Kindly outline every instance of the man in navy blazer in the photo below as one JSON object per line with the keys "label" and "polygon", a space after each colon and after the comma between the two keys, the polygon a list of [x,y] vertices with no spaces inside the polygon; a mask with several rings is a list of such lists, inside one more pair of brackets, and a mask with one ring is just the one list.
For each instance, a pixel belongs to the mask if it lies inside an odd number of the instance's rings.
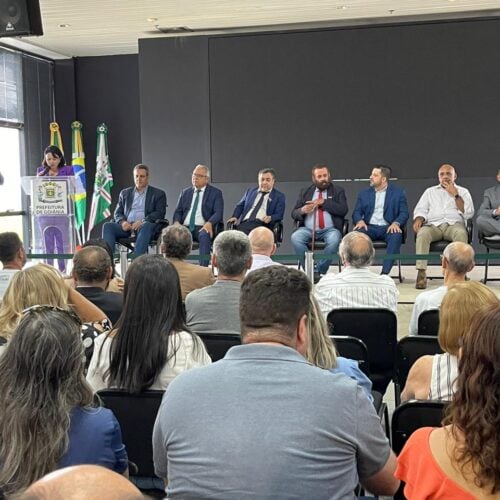
{"label": "man in navy blazer", "polygon": [[114,251],[117,239],[131,237],[132,233],[137,235],[134,252],[136,256],[146,253],[149,243],[159,227],[154,221],[164,218],[167,204],[165,191],[149,185],[149,168],[143,164],[138,164],[133,168],[134,182],[135,186],[120,191],[119,200],[114,213],[114,221],[105,223],[102,232],[102,236]]}
{"label": "man in navy blazer", "polygon": [[[391,169],[384,165],[378,165],[372,169],[370,180],[370,187],[361,191],[358,195],[357,201],[353,213],[354,230],[364,232],[374,241],[386,241],[388,254],[399,254],[402,241],[402,231],[401,227],[405,225],[409,217],[406,195],[404,190],[389,183]],[[386,258],[383,262],[382,274],[389,274],[393,265],[394,261]]]}
{"label": "man in navy blazer", "polygon": [[227,222],[239,222],[236,229],[248,234],[255,228],[260,226],[264,226],[272,230],[275,223],[283,220],[285,205],[285,195],[274,188],[276,177],[276,172],[271,168],[264,168],[259,171],[258,176],[258,187],[248,189],[236,206],[232,216]]}
{"label": "man in navy blazer", "polygon": [[[182,224],[189,228],[194,241],[199,242],[199,251],[200,255],[209,255],[214,234],[214,226],[223,221],[223,210],[224,204],[221,190],[209,184],[210,172],[207,166],[199,164],[195,168],[192,175],[192,187],[185,188],[180,194],[173,218],[173,222]],[[209,259],[200,259],[200,265],[208,266]]]}

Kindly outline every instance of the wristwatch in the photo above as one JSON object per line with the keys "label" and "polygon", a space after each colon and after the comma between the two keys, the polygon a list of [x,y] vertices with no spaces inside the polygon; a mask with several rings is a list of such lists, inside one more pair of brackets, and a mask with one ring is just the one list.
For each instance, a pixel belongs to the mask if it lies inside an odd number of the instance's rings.
{"label": "wristwatch", "polygon": [[461,197],[458,193],[453,197],[456,199],[462,198]]}

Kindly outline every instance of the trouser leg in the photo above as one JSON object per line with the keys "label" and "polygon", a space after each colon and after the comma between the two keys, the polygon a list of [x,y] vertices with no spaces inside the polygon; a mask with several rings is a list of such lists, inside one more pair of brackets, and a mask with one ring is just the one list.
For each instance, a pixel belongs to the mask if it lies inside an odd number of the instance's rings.
{"label": "trouser leg", "polygon": [[[430,244],[434,241],[440,241],[443,237],[443,232],[439,227],[434,226],[431,225],[427,226],[422,226],[417,234],[416,243],[416,254],[429,254]],[[416,265],[416,270],[427,270],[427,260],[417,260]]]}
{"label": "trouser leg", "polygon": [[486,236],[491,236],[500,235],[500,219],[496,219],[492,216],[481,215],[477,218],[476,223],[479,232],[483,233],[485,237]]}
{"label": "trouser leg", "polygon": [[312,239],[312,231],[305,227],[300,227],[294,231],[291,236],[291,240],[295,253],[298,257],[299,263],[304,267],[304,255],[307,250],[308,252],[308,244]]}
{"label": "trouser leg", "polygon": [[[325,242],[325,246],[324,250],[325,254],[333,254],[337,252],[341,239],[341,233],[335,228],[329,228],[324,230],[320,230],[316,232],[318,240],[322,240]],[[332,261],[331,259],[325,259],[318,261],[317,266],[318,270],[320,274],[326,274]]]}

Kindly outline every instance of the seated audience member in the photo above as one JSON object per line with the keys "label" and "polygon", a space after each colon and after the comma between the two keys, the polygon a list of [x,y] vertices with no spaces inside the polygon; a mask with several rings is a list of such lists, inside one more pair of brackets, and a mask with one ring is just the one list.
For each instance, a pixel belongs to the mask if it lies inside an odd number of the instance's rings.
{"label": "seated audience member", "polygon": [[[0,335],[9,341],[13,331],[21,317],[23,310],[39,303],[45,304],[65,309],[72,309],[79,317],[82,322],[81,335],[88,363],[92,354],[94,343],[94,339],[101,332],[110,328],[110,323],[103,312],[74,289],[66,284],[60,273],[53,267],[46,264],[39,264],[18,272],[11,281],[7,289],[0,307]],[[1,353],[4,346],[0,346]]]}
{"label": "seated audience member", "polygon": [[0,272],[0,302],[7,287],[14,274],[23,268],[27,261],[26,254],[19,236],[14,232],[5,232],[0,234],[0,261],[2,262],[3,268]]}
{"label": "seated audience member", "polygon": [[416,298],[413,308],[409,326],[409,335],[416,335],[418,332],[418,321],[419,317],[424,311],[438,309],[444,296],[451,285],[465,281],[467,273],[473,269],[475,264],[474,259],[475,254],[473,248],[469,244],[461,242],[454,242],[447,245],[442,256],[442,270],[444,278],[444,285],[432,290],[420,293]]}
{"label": "seated audience member", "polygon": [[248,234],[252,250],[252,265],[248,271],[248,272],[265,267],[278,264],[279,263],[273,261],[271,257],[276,251],[276,245],[274,239],[274,235],[272,231],[265,227],[257,227]]}
{"label": "seated audience member", "polygon": [[417,399],[450,400],[455,391],[457,374],[458,359],[457,357],[460,345],[460,341],[469,328],[474,314],[479,310],[490,305],[498,304],[499,300],[493,292],[484,285],[476,282],[462,282],[450,286],[440,306],[440,320],[438,336],[439,344],[444,353],[433,356],[429,355],[423,356],[414,363],[410,370],[405,387],[401,395],[401,400]]}
{"label": "seated audience member", "polygon": [[252,261],[250,240],[247,235],[239,231],[233,230],[227,230],[218,235],[214,241],[212,263],[218,270],[217,280],[213,285],[194,291],[188,294],[185,301],[188,327],[196,333],[219,333],[240,334],[239,310],[240,287],[247,271],[251,266]]}
{"label": "seated audience member", "polygon": [[80,323],[72,313],[52,306],[35,305],[22,313],[21,319],[4,353],[0,358],[0,399],[2,406],[0,417],[0,486],[5,495],[20,491],[52,470],[82,463],[101,465],[128,476],[127,453],[123,444],[119,425],[110,409],[96,408],[92,391],[84,379],[83,347],[79,337]]}
{"label": "seated audience member", "polygon": [[373,260],[375,253],[372,241],[367,235],[357,232],[351,232],[342,239],[339,249],[339,254],[345,268],[338,274],[331,273],[323,277],[315,288],[315,295],[322,312],[325,317],[334,309],[345,308],[383,308],[396,312],[399,293],[393,279],[386,275],[382,275],[371,272],[369,268]]}
{"label": "seated audience member", "polygon": [[456,392],[446,412],[442,428],[425,427],[413,432],[399,456],[396,476],[406,482],[404,492],[407,498],[500,499],[500,448],[499,431],[500,399],[499,395],[500,351],[500,307],[497,303],[476,314],[464,337],[461,349]]}
{"label": "seated audience member", "polygon": [[103,467],[92,465],[77,465],[55,471],[46,475],[34,483],[20,496],[18,500],[97,500],[101,499],[110,500],[142,500],[146,497],[128,480],[121,475]]}
{"label": "seated audience member", "polygon": [[106,241],[102,238],[91,238],[82,245],[82,249],[88,246],[98,246],[102,248],[107,252],[111,262],[112,268],[112,274],[111,279],[108,284],[106,291],[111,292],[123,292],[123,285],[124,281],[123,278],[118,276],[114,264],[114,259],[113,250]]}
{"label": "seated audience member", "polygon": [[107,287],[112,275],[112,264],[107,253],[103,248],[96,246],[89,246],[79,250],[74,256],[72,274],[76,286],[76,290],[103,311],[113,324],[116,323],[121,313],[123,305],[123,297],[121,293],[111,292],[106,291]]}
{"label": "seated audience member", "polygon": [[187,329],[185,322],[185,315],[182,303],[178,274],[172,264],[159,255],[144,255],[134,260],[127,272],[125,279],[123,313],[112,331],[101,335],[96,339],[94,352],[87,375],[87,380],[95,391],[109,387],[117,387],[132,393],[138,393],[147,389],[164,389],[180,373],[191,368],[212,363],[201,340]]}
{"label": "seated audience member", "polygon": [[237,223],[236,229],[244,232],[248,234],[255,228],[264,226],[272,230],[275,223],[283,220],[285,207],[285,195],[274,188],[276,177],[276,172],[271,168],[264,168],[259,171],[258,176],[258,187],[248,189],[236,206],[232,217],[227,221]]}
{"label": "seated audience member", "polygon": [[329,335],[328,327],[317,302],[311,293],[310,300],[310,312],[308,316],[308,322],[309,342],[306,354],[306,358],[317,367],[328,370],[333,373],[343,373],[357,382],[372,403],[373,402],[372,389],[372,382],[360,369],[357,361],[338,356],[334,345]]}
{"label": "seated audience member", "polygon": [[185,260],[191,252],[192,244],[192,236],[188,228],[180,224],[175,224],[165,228],[162,232],[161,241],[161,253],[169,260],[176,270],[179,276],[182,296],[183,302],[189,292],[215,283],[215,280],[211,268],[195,265]]}
{"label": "seated audience member", "polygon": [[[272,266],[249,273],[242,285],[240,310],[242,345],[232,347],[223,359],[209,366],[182,374],[167,389],[158,414],[153,433],[153,452],[156,475],[168,480],[167,498],[215,498],[219,499],[292,498],[307,499],[354,498],[354,490],[359,481],[372,493],[391,495],[398,489],[399,481],[393,477],[396,461],[373,407],[355,381],[341,374],[332,374],[311,365],[305,358],[308,342],[307,322],[311,284],[303,272],[283,266]],[[203,408],[203,418],[195,411],[194,407]]]}
{"label": "seated audience member", "polygon": [[485,190],[483,197],[483,201],[478,211],[478,216],[476,221],[478,232],[482,233],[485,236],[498,236],[500,239],[500,169],[498,169],[496,176],[496,185]]}

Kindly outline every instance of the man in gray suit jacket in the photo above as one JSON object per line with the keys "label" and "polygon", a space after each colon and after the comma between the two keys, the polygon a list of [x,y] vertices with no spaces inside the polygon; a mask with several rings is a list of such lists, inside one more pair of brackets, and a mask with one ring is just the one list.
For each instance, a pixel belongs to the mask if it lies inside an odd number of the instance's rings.
{"label": "man in gray suit jacket", "polygon": [[498,169],[496,177],[497,183],[496,185],[485,190],[483,197],[483,201],[478,212],[478,217],[476,222],[479,232],[486,236],[500,235],[500,169]]}

